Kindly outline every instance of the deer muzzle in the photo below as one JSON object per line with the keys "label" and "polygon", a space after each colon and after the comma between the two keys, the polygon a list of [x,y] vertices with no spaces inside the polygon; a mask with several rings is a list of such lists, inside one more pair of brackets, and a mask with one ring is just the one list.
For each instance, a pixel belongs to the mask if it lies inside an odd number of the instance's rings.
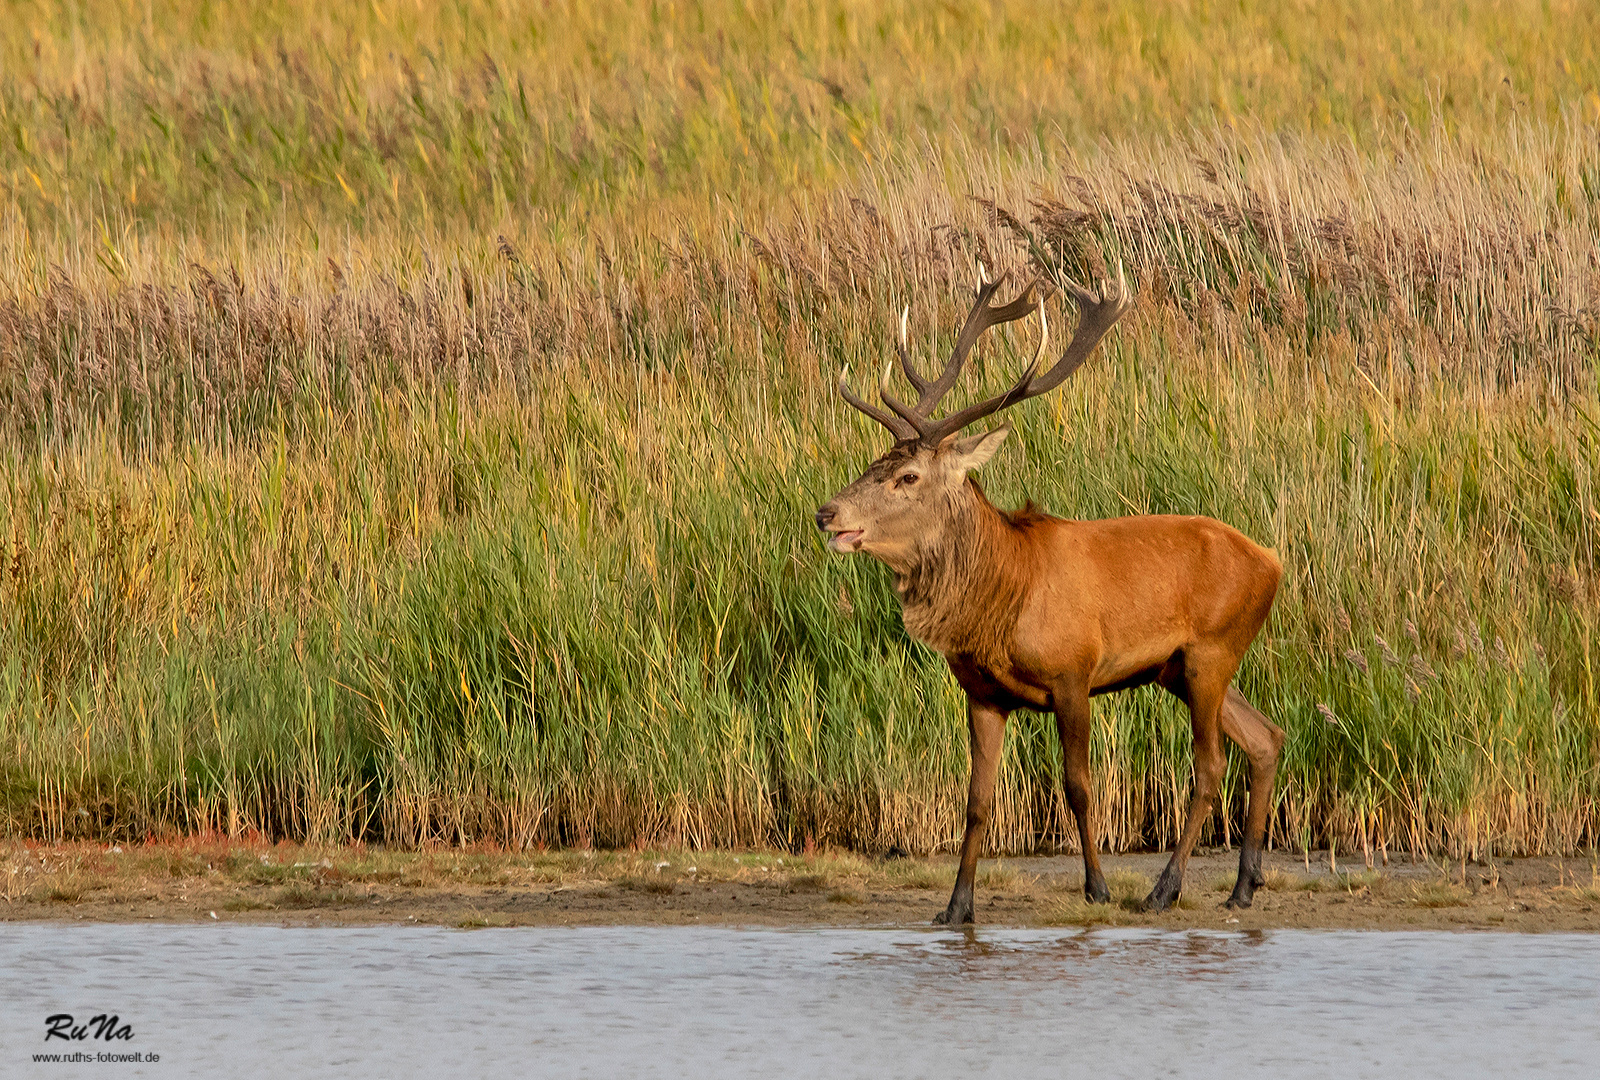
{"label": "deer muzzle", "polygon": [[815,519],[818,528],[830,534],[827,544],[829,550],[841,553],[850,553],[858,550],[864,530],[843,528],[838,521],[838,511],[831,502],[816,512]]}

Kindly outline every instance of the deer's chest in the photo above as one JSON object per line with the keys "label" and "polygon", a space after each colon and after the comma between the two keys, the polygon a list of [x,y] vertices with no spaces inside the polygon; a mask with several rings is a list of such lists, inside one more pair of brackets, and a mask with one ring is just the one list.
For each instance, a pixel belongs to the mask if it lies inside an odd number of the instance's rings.
{"label": "deer's chest", "polygon": [[985,662],[970,654],[958,653],[946,653],[946,660],[957,680],[970,699],[1008,711],[1023,708],[1045,711],[1053,708],[1050,693],[1044,688],[1031,683],[1014,670]]}

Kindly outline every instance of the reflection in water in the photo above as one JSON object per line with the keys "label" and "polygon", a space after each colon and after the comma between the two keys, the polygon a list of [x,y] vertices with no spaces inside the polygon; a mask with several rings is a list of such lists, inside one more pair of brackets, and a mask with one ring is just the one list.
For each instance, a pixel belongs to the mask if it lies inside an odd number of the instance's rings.
{"label": "reflection in water", "polygon": [[968,926],[961,931],[889,942],[890,948],[842,955],[859,963],[880,965],[888,977],[924,981],[946,977],[956,980],[955,987],[974,981],[993,980],[1069,979],[1114,964],[1133,976],[1141,966],[1160,970],[1164,975],[1194,980],[1226,978],[1227,969],[1249,950],[1264,945],[1269,937],[1262,931],[1227,933],[1193,932],[1175,934],[1105,930],[1093,933],[1050,933],[1035,941],[1011,934],[988,935]]}
{"label": "reflection in water", "polygon": [[426,928],[287,929],[237,926],[0,926],[0,1076],[35,1074],[46,1014],[115,1011],[138,1033],[124,1048],[160,1053],[159,1064],[118,1065],[119,1074],[170,1077],[209,1075],[476,1076],[491,1072],[543,1076],[935,1076],[990,1072],[997,1075],[1362,1077],[1367,1076],[1588,1076],[1600,1052],[1600,936],[1314,932],[779,930],[704,928],[505,929],[462,932]]}

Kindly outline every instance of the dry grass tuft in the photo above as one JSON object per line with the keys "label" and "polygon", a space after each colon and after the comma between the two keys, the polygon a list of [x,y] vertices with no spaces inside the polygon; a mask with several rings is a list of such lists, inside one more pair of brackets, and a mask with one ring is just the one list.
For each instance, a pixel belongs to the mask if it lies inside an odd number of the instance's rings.
{"label": "dry grass tuft", "polygon": [[1391,879],[1380,870],[1373,869],[1339,874],[1327,883],[1326,888],[1333,890],[1340,890],[1353,893],[1363,891],[1378,895],[1386,891],[1391,883]]}
{"label": "dry grass tuft", "polygon": [[999,891],[1011,891],[1028,888],[1038,881],[1038,876],[1034,874],[1024,873],[997,860],[987,865],[980,864],[975,880],[977,887]]}
{"label": "dry grass tuft", "polygon": [[883,872],[893,887],[908,889],[947,891],[953,888],[957,868],[952,864],[944,865],[928,863],[922,860],[900,860],[885,865]]}
{"label": "dry grass tuft", "polygon": [[54,903],[73,903],[81,900],[88,888],[82,878],[75,875],[66,875],[55,878],[44,887],[44,894],[47,900]]}
{"label": "dry grass tuft", "polygon": [[1078,926],[1085,927],[1122,925],[1132,920],[1126,910],[1112,905],[1088,903],[1080,897],[1067,899],[1041,913],[1039,921],[1043,926]]}
{"label": "dry grass tuft", "polygon": [[222,910],[233,912],[244,912],[260,910],[270,910],[275,906],[274,902],[266,898],[248,895],[241,895],[229,899],[221,904]]}
{"label": "dry grass tuft", "polygon": [[1116,870],[1107,875],[1106,880],[1110,895],[1110,905],[1128,911],[1137,911],[1139,906],[1149,893],[1155,882],[1147,875],[1131,870]]}
{"label": "dry grass tuft", "polygon": [[627,876],[618,880],[615,884],[624,889],[662,895],[672,895],[676,890],[676,884],[673,880],[656,875],[644,877],[634,876]]}
{"label": "dry grass tuft", "polygon": [[272,892],[268,902],[272,908],[293,909],[338,906],[362,902],[362,898],[359,894],[335,888],[322,888],[306,882],[294,882]]}
{"label": "dry grass tuft", "polygon": [[1573,889],[1574,895],[1580,901],[1592,903],[1600,903],[1600,869],[1592,869],[1590,882],[1586,885],[1574,885]]}
{"label": "dry grass tuft", "polygon": [[1470,898],[1468,890],[1445,879],[1439,879],[1430,882],[1415,884],[1411,887],[1412,901],[1418,906],[1428,908],[1444,908],[1465,906]]}
{"label": "dry grass tuft", "polygon": [[1283,892],[1301,891],[1312,892],[1322,891],[1328,884],[1321,876],[1305,876],[1276,869],[1265,871],[1263,888],[1274,891]]}

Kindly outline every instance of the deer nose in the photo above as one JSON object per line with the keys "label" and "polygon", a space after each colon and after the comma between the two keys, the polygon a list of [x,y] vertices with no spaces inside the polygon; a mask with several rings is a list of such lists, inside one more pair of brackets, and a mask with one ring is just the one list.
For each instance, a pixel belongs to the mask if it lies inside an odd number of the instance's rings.
{"label": "deer nose", "polygon": [[816,512],[815,517],[816,524],[819,529],[826,530],[835,518],[835,511],[829,506],[824,506]]}

